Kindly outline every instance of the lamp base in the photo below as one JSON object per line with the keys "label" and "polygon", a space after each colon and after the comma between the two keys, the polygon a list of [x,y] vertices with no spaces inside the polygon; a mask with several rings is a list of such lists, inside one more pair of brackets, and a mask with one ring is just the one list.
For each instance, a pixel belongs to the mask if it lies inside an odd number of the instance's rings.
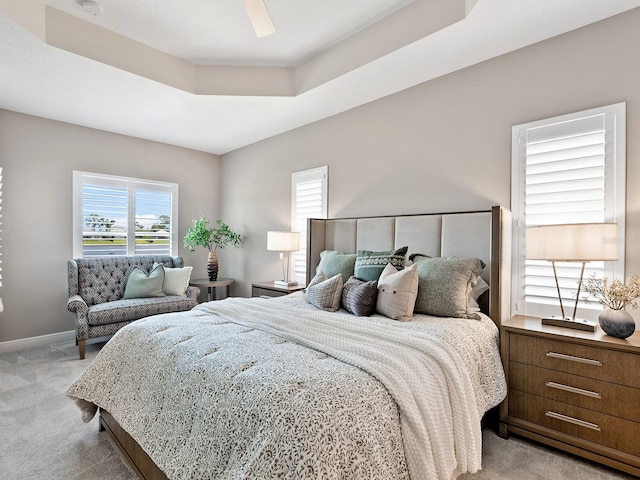
{"label": "lamp base", "polygon": [[277,286],[288,288],[288,287],[297,286],[299,282],[295,281],[291,281],[277,280],[275,282],[274,280],[274,285]]}
{"label": "lamp base", "polygon": [[596,322],[583,319],[576,318],[576,319],[556,317],[547,317],[542,319],[542,324],[556,326],[573,329],[585,331],[594,332],[596,328]]}

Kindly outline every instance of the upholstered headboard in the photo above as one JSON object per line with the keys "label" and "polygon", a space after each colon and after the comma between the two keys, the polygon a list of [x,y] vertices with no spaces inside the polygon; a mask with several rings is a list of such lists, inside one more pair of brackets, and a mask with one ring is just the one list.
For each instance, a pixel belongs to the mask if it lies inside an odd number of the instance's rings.
{"label": "upholstered headboard", "polygon": [[478,257],[489,266],[484,276],[490,287],[488,299],[482,307],[498,325],[510,315],[510,280],[511,211],[496,205],[491,210],[470,212],[332,219],[309,219],[307,241],[307,283],[313,277],[320,260],[320,253],[324,250],[338,250],[353,254],[360,250],[388,250],[408,245],[408,253],[419,253],[435,257]]}

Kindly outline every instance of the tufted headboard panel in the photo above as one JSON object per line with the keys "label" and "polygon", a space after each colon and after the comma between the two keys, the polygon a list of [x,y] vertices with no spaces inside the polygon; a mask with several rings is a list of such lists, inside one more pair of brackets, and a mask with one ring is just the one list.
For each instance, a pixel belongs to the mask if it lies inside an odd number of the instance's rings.
{"label": "tufted headboard panel", "polygon": [[452,213],[334,219],[309,219],[307,241],[307,282],[311,279],[320,260],[320,253],[324,250],[338,250],[353,254],[360,250],[389,250],[407,245],[409,253],[421,253],[429,256],[478,257],[489,266],[482,275],[491,286],[488,297],[483,309],[498,324],[509,315],[510,293],[509,289],[511,230],[511,212],[503,207],[497,206],[487,211]]}

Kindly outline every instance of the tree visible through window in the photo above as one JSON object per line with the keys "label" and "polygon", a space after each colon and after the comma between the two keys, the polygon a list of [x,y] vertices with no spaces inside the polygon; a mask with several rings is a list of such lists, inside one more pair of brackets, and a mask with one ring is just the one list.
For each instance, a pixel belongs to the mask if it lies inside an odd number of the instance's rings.
{"label": "tree visible through window", "polygon": [[177,253],[177,184],[80,172],[74,172],[74,256],[79,257],[115,255],[164,255]]}

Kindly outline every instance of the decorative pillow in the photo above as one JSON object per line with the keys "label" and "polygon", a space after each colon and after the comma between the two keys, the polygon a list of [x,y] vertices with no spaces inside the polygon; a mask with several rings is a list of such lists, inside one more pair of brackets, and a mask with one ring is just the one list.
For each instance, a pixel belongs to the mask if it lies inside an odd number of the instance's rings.
{"label": "decorative pillow", "polygon": [[345,309],[356,316],[369,316],[375,312],[377,293],[377,282],[373,281],[366,282],[358,279],[354,276],[351,276],[348,281],[344,284],[342,292],[342,304]]}
{"label": "decorative pillow", "polygon": [[354,275],[354,267],[357,254],[347,254],[341,251],[331,251],[327,250],[320,253],[320,262],[317,268],[316,273],[322,272],[328,279],[339,273],[342,277],[343,285],[348,280],[350,276]]}
{"label": "decorative pillow", "polygon": [[378,294],[376,304],[376,308],[377,312],[390,318],[397,320],[410,320],[414,309],[418,288],[418,271],[415,264],[411,266],[399,271],[389,263],[381,273],[378,283]]}
{"label": "decorative pillow", "polygon": [[472,289],[469,295],[468,302],[469,307],[468,308],[468,312],[478,312],[481,310],[478,301],[479,297],[490,288],[486,281],[482,277],[482,275],[479,275],[476,280],[477,280],[476,285]]}
{"label": "decorative pillow", "polygon": [[341,296],[343,284],[342,277],[339,273],[328,279],[321,271],[310,282],[305,292],[305,298],[307,302],[320,309],[332,312],[337,310],[340,306]]}
{"label": "decorative pillow", "polygon": [[[164,267],[165,275],[163,285],[163,291],[165,295],[175,295],[184,296],[189,285],[190,277],[193,267],[189,266],[178,268],[174,268]],[[161,264],[154,263],[154,268]]]}
{"label": "decorative pillow", "polygon": [[377,281],[386,265],[390,264],[398,270],[402,270],[405,265],[405,258],[408,248],[406,246],[396,250],[386,251],[374,251],[358,250],[357,257],[355,263],[354,275],[358,278],[365,281]]}
{"label": "decorative pillow", "polygon": [[478,277],[485,264],[479,259],[463,257],[429,257],[416,255],[413,259],[419,274],[418,294],[415,306],[415,312],[428,314],[437,316],[463,318],[479,318],[477,313],[470,311],[468,302],[470,293],[476,285]]}
{"label": "decorative pillow", "polygon": [[163,285],[165,274],[163,265],[155,265],[149,274],[139,266],[134,266],[129,274],[122,299],[140,298],[155,297],[165,296],[163,289]]}

